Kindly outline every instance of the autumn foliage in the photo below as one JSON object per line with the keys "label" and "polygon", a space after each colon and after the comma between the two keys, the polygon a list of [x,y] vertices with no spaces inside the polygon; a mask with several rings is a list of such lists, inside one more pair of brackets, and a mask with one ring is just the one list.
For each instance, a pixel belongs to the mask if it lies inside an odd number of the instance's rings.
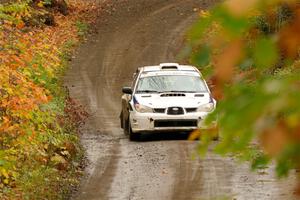
{"label": "autumn foliage", "polygon": [[[67,97],[65,90],[62,86],[61,77],[64,71],[72,49],[82,38],[81,30],[76,24],[85,22],[92,23],[98,13],[98,6],[82,1],[68,1],[68,15],[64,15],[56,9],[46,7],[51,1],[24,1],[0,5],[0,199],[7,199],[13,198],[17,199],[30,198],[34,191],[36,198],[48,198],[47,195],[60,195],[59,191],[54,193],[50,190],[60,190],[58,180],[51,181],[50,174],[59,176],[60,172],[54,170],[70,170],[79,149],[75,130],[81,120],[86,117],[86,113],[71,99]],[[42,13],[53,17],[54,23],[50,27],[40,19]],[[34,182],[35,177],[44,173],[45,179]],[[29,23],[30,20],[36,20],[35,23]],[[51,188],[46,185],[57,185]],[[40,189],[33,190],[36,187]]]}
{"label": "autumn foliage", "polygon": [[[298,1],[287,0],[273,1],[256,0],[250,1],[228,0],[218,5],[210,11],[201,11],[199,20],[189,34],[189,43],[184,52],[190,55],[190,61],[199,67],[210,80],[214,98],[219,99],[216,111],[207,119],[207,124],[217,119],[220,130],[220,141],[214,150],[221,155],[234,154],[242,160],[252,161],[252,168],[263,168],[274,159],[277,164],[276,171],[279,176],[287,176],[290,171],[296,172],[300,165],[300,84],[299,80],[300,74],[299,61],[300,39],[300,6]],[[200,131],[201,140],[199,148],[201,152],[205,151],[210,143],[209,134]]]}

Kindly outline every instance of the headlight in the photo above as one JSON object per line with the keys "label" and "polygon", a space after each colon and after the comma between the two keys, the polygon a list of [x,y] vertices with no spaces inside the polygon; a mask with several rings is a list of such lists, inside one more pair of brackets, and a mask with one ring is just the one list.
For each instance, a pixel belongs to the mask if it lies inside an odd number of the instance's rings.
{"label": "headlight", "polygon": [[147,106],[139,104],[134,104],[134,106],[137,112],[144,113],[152,113],[153,111],[153,109]]}
{"label": "headlight", "polygon": [[142,113],[153,113],[153,109],[147,106],[143,105],[140,104],[137,100],[135,96],[133,96],[133,103],[136,111]]}
{"label": "headlight", "polygon": [[204,104],[200,106],[197,108],[197,112],[212,112],[213,111],[215,106],[214,107],[214,103],[210,102],[211,103]]}

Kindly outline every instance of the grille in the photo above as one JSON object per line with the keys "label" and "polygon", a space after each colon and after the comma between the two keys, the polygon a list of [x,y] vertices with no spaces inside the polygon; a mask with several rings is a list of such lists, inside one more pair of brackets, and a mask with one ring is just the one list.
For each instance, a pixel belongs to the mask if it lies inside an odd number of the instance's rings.
{"label": "grille", "polygon": [[197,127],[197,120],[155,120],[154,122],[154,126],[157,127]]}
{"label": "grille", "polygon": [[185,109],[187,113],[196,112],[197,110],[197,108],[185,108]]}
{"label": "grille", "polygon": [[155,113],[165,113],[165,110],[167,109],[163,108],[155,108],[153,109]]}
{"label": "grille", "polygon": [[159,95],[162,97],[172,97],[183,96],[187,96],[185,94],[181,93],[166,93]]}
{"label": "grille", "polygon": [[184,111],[182,107],[169,107],[167,111],[167,114],[172,115],[177,115],[184,114]]}

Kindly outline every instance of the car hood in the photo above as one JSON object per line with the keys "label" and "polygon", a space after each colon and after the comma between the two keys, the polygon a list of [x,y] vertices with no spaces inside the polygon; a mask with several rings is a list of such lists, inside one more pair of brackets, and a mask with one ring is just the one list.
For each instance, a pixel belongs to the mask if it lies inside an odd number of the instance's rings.
{"label": "car hood", "polygon": [[175,107],[194,108],[199,107],[199,106],[210,102],[211,101],[211,97],[209,93],[161,93],[157,94],[135,94],[134,97],[138,102],[139,104],[151,107],[152,108],[160,108]]}

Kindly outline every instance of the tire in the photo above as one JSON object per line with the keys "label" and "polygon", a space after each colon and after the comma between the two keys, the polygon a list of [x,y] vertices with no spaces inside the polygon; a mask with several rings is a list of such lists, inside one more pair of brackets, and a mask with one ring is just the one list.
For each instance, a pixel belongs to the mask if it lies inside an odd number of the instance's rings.
{"label": "tire", "polygon": [[127,125],[128,123],[127,127],[128,126],[127,132],[128,131],[129,136],[129,140],[132,141],[138,141],[140,138],[140,133],[133,133],[131,127],[129,119]]}
{"label": "tire", "polygon": [[121,110],[119,117],[120,122],[120,126],[123,130],[124,127],[123,118],[123,113]]}
{"label": "tire", "polygon": [[124,119],[123,115],[122,117],[123,131],[125,135],[129,135],[129,127],[128,129],[129,122],[129,118],[128,120]]}

